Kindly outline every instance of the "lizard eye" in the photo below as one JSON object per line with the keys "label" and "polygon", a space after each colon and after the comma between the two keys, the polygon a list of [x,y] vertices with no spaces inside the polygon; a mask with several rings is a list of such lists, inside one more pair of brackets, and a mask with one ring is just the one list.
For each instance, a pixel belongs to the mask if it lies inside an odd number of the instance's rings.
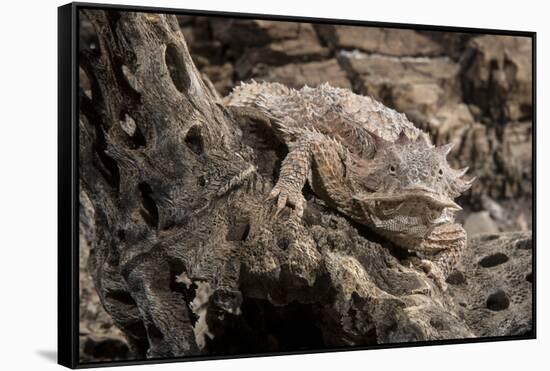
{"label": "lizard eye", "polygon": [[443,170],[440,168],[438,172],[439,176],[442,176],[443,174]]}
{"label": "lizard eye", "polygon": [[394,175],[396,170],[395,166],[394,165],[390,165],[389,170],[390,174]]}

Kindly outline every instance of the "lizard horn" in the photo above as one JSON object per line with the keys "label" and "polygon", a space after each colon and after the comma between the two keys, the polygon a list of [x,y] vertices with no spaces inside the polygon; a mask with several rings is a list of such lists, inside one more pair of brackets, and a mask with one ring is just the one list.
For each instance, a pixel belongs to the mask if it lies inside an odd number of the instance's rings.
{"label": "lizard horn", "polygon": [[469,169],[469,167],[467,167],[460,169],[456,170],[452,169],[454,170],[454,175],[458,178],[459,178],[466,174],[466,173]]}
{"label": "lizard horn", "polygon": [[393,143],[389,141],[384,139],[381,137],[373,133],[371,133],[372,142],[373,142],[376,149],[379,150],[383,148],[392,144]]}
{"label": "lizard horn", "polygon": [[451,142],[444,145],[440,146],[436,148],[436,151],[440,153],[444,156],[447,156],[450,152],[454,146],[454,143]]}
{"label": "lizard horn", "polygon": [[406,144],[411,142],[409,138],[407,137],[406,133],[402,130],[399,135],[396,141],[394,142],[397,144]]}

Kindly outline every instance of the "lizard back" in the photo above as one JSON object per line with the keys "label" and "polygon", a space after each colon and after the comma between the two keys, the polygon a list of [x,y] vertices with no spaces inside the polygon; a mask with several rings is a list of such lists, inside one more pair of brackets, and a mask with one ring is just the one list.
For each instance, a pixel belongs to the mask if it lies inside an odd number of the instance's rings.
{"label": "lizard back", "polygon": [[243,83],[234,89],[232,93],[225,99],[225,103],[229,106],[255,107],[271,119],[276,134],[287,144],[294,142],[306,132],[315,131],[329,136],[341,142],[348,150],[361,156],[370,156],[375,149],[372,134],[389,142],[394,142],[403,134],[413,142],[421,135],[427,145],[432,146],[426,134],[414,126],[405,115],[387,107],[381,103],[370,97],[355,94],[349,90],[330,86],[327,82],[317,87],[305,86],[298,90],[290,88],[278,83],[258,83],[253,81],[249,83]]}

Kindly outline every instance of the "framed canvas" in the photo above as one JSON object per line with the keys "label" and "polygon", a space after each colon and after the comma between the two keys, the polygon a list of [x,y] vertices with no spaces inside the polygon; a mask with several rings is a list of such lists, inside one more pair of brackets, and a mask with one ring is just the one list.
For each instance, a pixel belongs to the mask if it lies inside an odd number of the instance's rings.
{"label": "framed canvas", "polygon": [[536,36],[534,32],[467,28],[78,3],[59,7],[59,202],[58,258],[59,314],[59,363],[72,368],[478,342],[535,339],[535,252]]}

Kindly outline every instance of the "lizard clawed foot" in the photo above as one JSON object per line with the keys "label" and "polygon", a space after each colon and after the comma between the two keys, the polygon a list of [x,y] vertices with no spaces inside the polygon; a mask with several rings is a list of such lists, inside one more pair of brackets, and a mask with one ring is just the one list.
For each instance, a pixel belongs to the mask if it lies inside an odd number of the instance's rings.
{"label": "lizard clawed foot", "polygon": [[276,218],[284,208],[288,205],[293,207],[295,212],[298,217],[302,217],[304,212],[306,201],[301,192],[301,190],[297,190],[290,186],[287,186],[280,183],[277,183],[270,193],[267,199],[277,199],[277,209],[275,213]]}
{"label": "lizard clawed foot", "polygon": [[443,291],[447,291],[447,286],[444,274],[438,266],[432,261],[426,259],[422,259],[421,263],[421,267],[428,276],[433,279],[438,287]]}

